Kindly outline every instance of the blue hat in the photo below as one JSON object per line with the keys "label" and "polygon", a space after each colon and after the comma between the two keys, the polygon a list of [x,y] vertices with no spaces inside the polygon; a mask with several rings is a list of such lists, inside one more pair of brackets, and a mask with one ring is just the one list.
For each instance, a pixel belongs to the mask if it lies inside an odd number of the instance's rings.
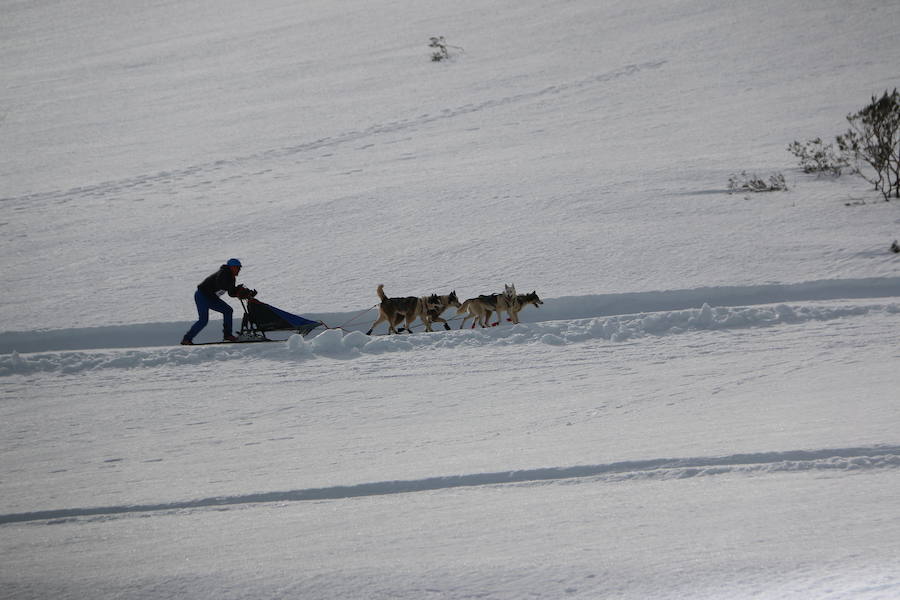
{"label": "blue hat", "polygon": [[226,265],[230,267],[234,266],[239,267],[243,266],[242,265],[240,260],[236,258],[231,258],[227,261]]}

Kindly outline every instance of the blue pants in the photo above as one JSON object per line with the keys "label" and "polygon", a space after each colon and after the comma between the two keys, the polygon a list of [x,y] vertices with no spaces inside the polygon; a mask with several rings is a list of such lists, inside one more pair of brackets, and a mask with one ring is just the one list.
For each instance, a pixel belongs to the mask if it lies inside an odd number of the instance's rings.
{"label": "blue pants", "polygon": [[213,310],[223,314],[223,335],[227,336],[232,334],[232,316],[233,308],[220,298],[216,297],[212,299],[198,289],[195,293],[194,297],[197,308],[199,319],[184,336],[186,340],[191,340],[208,324],[209,318],[209,310]]}

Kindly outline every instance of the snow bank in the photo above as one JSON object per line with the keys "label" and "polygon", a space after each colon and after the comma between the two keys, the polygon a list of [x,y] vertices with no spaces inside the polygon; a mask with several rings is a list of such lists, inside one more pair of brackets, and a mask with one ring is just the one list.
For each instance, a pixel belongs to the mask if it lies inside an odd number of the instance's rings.
{"label": "snow bank", "polygon": [[705,303],[701,308],[596,318],[506,325],[487,329],[470,329],[408,335],[386,335],[370,337],[357,331],[326,330],[307,339],[295,334],[284,342],[265,344],[233,344],[204,346],[119,350],[55,352],[24,354],[15,351],[0,358],[0,376],[25,375],[44,372],[75,373],[113,368],[140,368],[197,364],[211,361],[256,359],[279,360],[306,360],[318,357],[350,359],[364,355],[411,351],[421,349],[438,350],[462,347],[537,344],[560,346],[594,340],[618,342],[650,336],[676,335],[685,332],[770,326],[862,316],[872,313],[900,314],[900,303],[868,305],[789,305],[785,304],[745,307],[713,307]]}

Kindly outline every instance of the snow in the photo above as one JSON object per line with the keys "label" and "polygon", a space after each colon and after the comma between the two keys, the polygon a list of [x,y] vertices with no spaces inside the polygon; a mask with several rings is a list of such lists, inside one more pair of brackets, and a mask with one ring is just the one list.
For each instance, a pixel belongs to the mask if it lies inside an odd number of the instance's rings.
{"label": "snow", "polygon": [[0,376],[21,375],[42,372],[62,372],[70,374],[101,369],[193,364],[201,362],[261,358],[272,360],[293,360],[320,357],[352,358],[388,352],[517,345],[547,344],[560,346],[595,340],[618,342],[649,336],[675,335],[691,331],[765,327],[786,323],[833,320],[853,316],[877,314],[891,315],[900,313],[900,301],[886,304],[789,305],[785,304],[713,309],[707,302],[701,308],[587,319],[574,319],[512,325],[508,327],[468,329],[425,336],[392,336],[370,337],[358,331],[332,328],[305,339],[296,333],[276,344],[216,345],[201,349],[179,347],[159,349],[133,349],[117,352],[102,351],[88,352],[42,352],[23,355],[16,351],[0,356]]}
{"label": "snow", "polygon": [[[898,330],[900,323],[900,259],[887,248],[900,236],[900,213],[860,178],[806,176],[785,148],[789,142],[842,132],[846,115],[898,82],[900,4],[884,1],[752,2],[387,2],[200,2],[128,4],[86,0],[75,3],[5,2],[0,23],[0,126],[7,150],[0,157],[0,252],[6,283],[0,309],[0,598],[773,598],[884,599],[900,597]],[[284,333],[274,343],[177,346],[195,316],[192,295],[197,283],[232,255],[245,263],[240,279],[271,304],[327,324],[306,337]],[[378,283],[392,296],[455,292],[464,299],[514,283],[520,292],[537,290],[545,304],[522,310],[522,323],[395,336],[364,334],[375,320]],[[728,194],[729,175],[784,172],[788,192]],[[431,63],[428,39],[440,34],[453,46],[449,61]],[[216,341],[222,329],[215,318],[196,341]]]}

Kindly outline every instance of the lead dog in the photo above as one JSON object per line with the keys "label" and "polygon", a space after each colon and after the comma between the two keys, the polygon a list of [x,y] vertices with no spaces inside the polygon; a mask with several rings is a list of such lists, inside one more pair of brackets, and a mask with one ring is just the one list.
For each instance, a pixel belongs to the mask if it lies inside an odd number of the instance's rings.
{"label": "lead dog", "polygon": [[[379,315],[366,334],[370,335],[376,326],[385,320],[388,324],[388,332],[398,334],[404,329],[411,334],[411,324],[418,318],[424,323],[427,331],[433,331],[430,325],[434,322],[444,322],[445,328],[449,329],[446,320],[440,317],[441,313],[450,306],[460,307],[455,291],[445,296],[434,295],[422,297],[401,297],[393,298],[387,297],[383,290],[383,284],[378,284],[377,293],[381,300],[379,307]],[[405,327],[398,330],[396,326],[405,321]]]}
{"label": "lead dog", "polygon": [[501,311],[506,310],[509,314],[513,311],[518,312],[517,303],[517,296],[514,285],[505,284],[503,293],[498,293],[480,296],[466,300],[458,310],[457,315],[468,313],[463,319],[460,329],[470,317],[474,319],[473,328],[476,323],[486,328],[490,315],[494,312],[498,312],[498,324],[500,319]]}
{"label": "lead dog", "polygon": [[472,327],[478,324],[486,328],[493,312],[498,312],[498,321],[491,325],[498,325],[500,321],[500,310],[506,310],[509,315],[509,320],[515,324],[519,323],[518,313],[527,305],[538,307],[544,303],[535,291],[525,294],[516,294],[514,300],[505,294],[494,294],[466,300],[458,311],[457,316],[464,313],[469,313],[464,318],[460,327],[461,329],[469,318],[474,318]]}
{"label": "lead dog", "polygon": [[527,305],[532,305],[537,308],[544,303],[539,297],[535,290],[529,293],[517,295],[516,310],[510,313],[510,316],[513,323],[519,323],[518,315],[519,311]]}

